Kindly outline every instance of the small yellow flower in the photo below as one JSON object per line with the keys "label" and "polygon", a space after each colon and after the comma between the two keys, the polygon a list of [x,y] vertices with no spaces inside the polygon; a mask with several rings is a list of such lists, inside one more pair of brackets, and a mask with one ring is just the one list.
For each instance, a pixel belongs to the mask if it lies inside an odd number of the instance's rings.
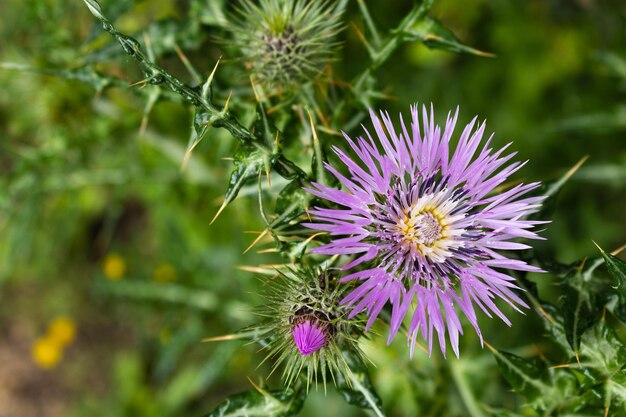
{"label": "small yellow flower", "polygon": [[31,353],[34,362],[42,369],[51,369],[55,367],[62,358],[62,347],[53,339],[47,336],[45,337],[40,337],[33,343]]}
{"label": "small yellow flower", "polygon": [[107,255],[104,261],[103,266],[103,270],[106,277],[112,280],[118,280],[122,278],[125,274],[126,266],[124,259],[120,255],[113,253]]}
{"label": "small yellow flower", "polygon": [[75,338],[76,332],[76,326],[74,322],[70,317],[64,316],[59,316],[54,319],[48,326],[48,337],[54,341],[62,347],[64,347],[72,343]]}
{"label": "small yellow flower", "polygon": [[153,278],[155,281],[163,283],[167,282],[171,282],[176,280],[176,271],[174,267],[169,263],[165,262],[156,267],[153,274]]}

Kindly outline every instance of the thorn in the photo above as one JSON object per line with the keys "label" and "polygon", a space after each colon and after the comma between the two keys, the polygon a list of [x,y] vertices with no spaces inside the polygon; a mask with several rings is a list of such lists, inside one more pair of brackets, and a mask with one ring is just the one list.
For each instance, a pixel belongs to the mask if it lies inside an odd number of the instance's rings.
{"label": "thorn", "polygon": [[236,340],[240,338],[240,335],[236,334],[232,334],[228,335],[225,335],[213,337],[205,338],[201,340],[201,343],[207,343],[221,341]]}
{"label": "thorn", "polygon": [[312,235],[304,241],[303,240],[303,245],[307,245],[309,243],[315,238],[318,236],[325,234],[325,232],[320,232]]}
{"label": "thorn", "polygon": [[609,409],[608,405],[607,407],[605,407],[604,417],[608,417]]}
{"label": "thorn", "polygon": [[270,249],[266,249],[257,251],[258,254],[273,253],[277,253],[279,252],[278,249],[274,248],[268,248]]}
{"label": "thorn", "polygon": [[174,43],[174,47],[177,54],[179,58],[190,73],[194,79],[200,85],[202,81],[199,77],[197,73],[184,53],[179,47],[176,43]]}
{"label": "thorn", "polygon": [[190,159],[192,153],[195,148],[199,142],[200,141],[196,141],[192,146],[187,149],[184,155],[181,165],[180,171],[183,172],[185,169]]}
{"label": "thorn", "polygon": [[139,88],[144,88],[150,80],[154,78],[154,74],[153,76],[147,78],[136,82],[129,85],[128,87],[131,88],[136,86],[140,84],[144,84]]}
{"label": "thorn", "polygon": [[375,57],[377,53],[376,52],[372,47],[367,40],[365,36],[361,31],[356,24],[352,23],[352,26],[356,33],[358,37],[362,42],[371,58]]}
{"label": "thorn", "polygon": [[260,98],[256,89],[252,75],[250,77],[250,81],[251,85],[255,98],[257,102],[260,102]]}
{"label": "thorn", "polygon": [[258,267],[242,265],[238,265],[234,268],[244,271],[249,272],[266,275],[274,276],[276,275],[276,271]]}
{"label": "thorn", "polygon": [[307,108],[306,110],[309,117],[309,120],[313,136],[313,139],[315,144],[319,144],[319,141],[315,127],[310,111]]}
{"label": "thorn", "polygon": [[625,249],[626,249],[626,244],[623,245],[617,249],[609,253],[613,256],[617,256],[620,253]]}
{"label": "thorn", "polygon": [[202,90],[202,94],[203,98],[205,98],[212,83],[214,76],[219,65],[222,57],[220,56],[217,61],[213,69],[204,85],[203,84]]}
{"label": "thorn", "polygon": [[265,396],[266,394],[267,396],[267,392],[261,388],[256,384],[248,377],[247,378],[248,380],[253,387],[261,394]]}
{"label": "thorn", "polygon": [[269,230],[267,227],[262,233],[258,235],[258,236],[248,247],[243,253],[244,254],[246,253],[260,241],[269,231]]}
{"label": "thorn", "polygon": [[277,149],[279,145],[279,132],[277,129],[275,140],[275,145]]}
{"label": "thorn", "polygon": [[228,110],[229,103],[232,95],[232,90],[231,90],[225,104],[223,109],[223,113],[226,113]]}
{"label": "thorn", "polygon": [[234,161],[234,158],[232,157],[223,157],[220,159],[227,161]]}
{"label": "thorn", "polygon": [[537,307],[538,311],[549,321],[552,323],[554,323],[554,321],[553,317],[544,310],[542,306],[538,304]]}
{"label": "thorn", "polygon": [[326,118],[319,107],[315,107],[315,113],[320,120],[322,124],[323,125],[328,128],[330,128],[328,122]]}
{"label": "thorn", "polygon": [[492,352],[497,353],[497,350],[492,346],[490,344],[483,340],[484,345],[488,347]]}
{"label": "thorn", "polygon": [[[496,57],[496,55],[495,54],[483,51],[473,48],[471,48],[472,52],[471,53],[478,56],[492,58]],[[423,39],[427,41],[430,40],[437,42],[445,43],[445,39],[439,36],[430,34],[426,34]]]}
{"label": "thorn", "polygon": [[270,165],[271,164],[267,163],[265,165],[265,173],[267,178],[268,186],[269,187],[271,188],[271,182],[270,169]]}
{"label": "thorn", "polygon": [[[626,244],[622,245],[622,246],[611,252],[610,251],[610,255],[615,256],[616,256],[620,253],[625,249],[626,249]],[[597,248],[602,252],[605,252],[596,242],[592,240],[592,241]]]}
{"label": "thorn", "polygon": [[221,61],[221,58],[223,57],[220,56],[217,61],[208,79],[207,80],[207,84],[210,86],[212,82],[217,69]]}
{"label": "thorn", "polygon": [[579,354],[577,351],[575,352],[574,353],[579,369],[581,366],[582,368],[579,356]]}
{"label": "thorn", "polygon": [[221,213],[224,209],[226,207],[227,203],[228,202],[224,201],[219,209],[213,218],[210,223],[211,226],[213,223]]}
{"label": "thorn", "polygon": [[585,162],[589,157],[589,155],[586,155],[578,161],[574,166],[567,171],[564,177],[565,179],[569,179]]}
{"label": "thorn", "polygon": [[571,367],[571,364],[560,364],[562,365],[557,365],[551,366],[548,368],[552,369],[569,368]]}

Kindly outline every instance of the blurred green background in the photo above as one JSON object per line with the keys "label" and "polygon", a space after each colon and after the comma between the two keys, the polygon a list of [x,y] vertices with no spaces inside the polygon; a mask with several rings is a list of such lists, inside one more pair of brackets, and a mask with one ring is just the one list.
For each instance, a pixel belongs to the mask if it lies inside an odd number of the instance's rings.
{"label": "blurred green background", "polygon": [[[247,377],[257,382],[269,374],[256,347],[240,342],[201,344],[201,338],[232,333],[254,321],[253,307],[262,301],[257,293],[264,283],[240,266],[276,263],[276,255],[244,250],[263,228],[255,196],[239,198],[210,226],[226,188],[235,142],[224,130],[215,130],[196,148],[187,170],[181,174],[180,166],[189,136],[191,113],[182,103],[157,101],[142,135],[139,130],[150,88],[137,92],[125,87],[143,78],[135,66],[103,32],[81,1],[3,0],[0,5],[0,140],[0,417],[61,416],[201,416],[227,395],[250,387]],[[390,99],[378,104],[394,113],[408,110],[409,103],[433,103],[441,119],[459,104],[463,124],[477,114],[487,121],[497,147],[514,140],[513,148],[528,164],[516,178],[532,181],[558,178],[583,157],[590,156],[563,192],[539,250],[567,263],[598,253],[591,240],[610,251],[626,242],[626,4],[621,0],[439,0],[431,13],[468,45],[497,55],[493,59],[430,50],[420,43],[405,44],[376,74]],[[468,384],[492,405],[511,406],[518,401],[498,374],[493,358],[480,349],[478,339],[468,331],[462,342],[461,360],[419,354],[410,362],[402,339],[385,348],[383,336],[374,336],[364,347],[373,363],[373,380],[390,415],[424,415],[439,409],[443,415],[466,415],[462,404],[446,404],[447,392],[461,392]],[[140,36],[146,30],[164,52],[158,63],[189,82],[189,77],[172,47],[174,41],[204,75],[208,74],[222,54],[225,62],[217,75],[217,84],[234,85],[233,102],[252,93],[245,81],[229,79],[241,64],[226,56],[216,39],[227,1],[102,0],[102,7],[123,31]],[[542,337],[533,314],[515,315],[512,329],[482,316],[483,335],[492,345],[528,353],[541,349]],[[349,80],[368,63],[357,33],[364,25],[355,1],[350,1],[342,51],[333,69],[338,79]],[[120,86],[99,91],[79,80],[15,70],[16,64],[52,71],[80,67],[95,60],[98,71],[124,79]],[[303,415],[365,415],[363,411],[343,404],[337,392],[318,390],[309,397]],[[405,1],[367,1],[374,19],[384,28],[392,28],[412,6]],[[556,280],[545,274],[537,279],[548,296],[557,297]],[[90,52],[94,44],[100,45],[97,55]],[[275,375],[267,384],[280,385]]]}

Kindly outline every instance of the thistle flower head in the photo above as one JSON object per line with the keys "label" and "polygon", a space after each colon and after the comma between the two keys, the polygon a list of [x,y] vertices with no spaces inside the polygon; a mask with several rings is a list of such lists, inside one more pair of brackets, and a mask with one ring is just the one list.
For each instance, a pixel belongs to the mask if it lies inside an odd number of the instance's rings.
{"label": "thistle flower head", "polygon": [[519,238],[540,239],[531,228],[542,222],[525,219],[528,215],[537,211],[543,198],[524,196],[540,183],[520,184],[505,188],[499,186],[525,163],[509,162],[515,154],[504,154],[506,147],[496,151],[490,148],[491,137],[484,144],[485,123],[477,124],[475,119],[464,128],[453,153],[449,148],[458,113],[448,116],[444,129],[435,124],[433,112],[422,107],[422,121],[416,106],[411,108],[411,123],[407,126],[401,116],[400,131],[395,130],[388,113],[381,112],[382,122],[376,114],[370,113],[377,141],[365,130],[366,138],[352,139],[344,135],[358,159],[354,159],[339,148],[333,148],[349,173],[346,177],[331,165],[325,166],[343,184],[344,190],[316,184],[308,191],[340,208],[316,208],[311,212],[314,222],[306,224],[309,228],[329,232],[334,240],[313,250],[317,253],[331,255],[353,255],[355,259],[343,268],[352,272],[341,281],[357,280],[359,285],[341,302],[351,308],[350,318],[365,310],[369,318],[366,329],[370,327],[385,305],[391,304],[389,343],[398,331],[407,313],[411,316],[408,332],[412,355],[419,332],[431,351],[435,332],[443,354],[446,350],[446,332],[457,357],[459,336],[463,332],[458,312],[465,315],[480,337],[475,305],[491,317],[492,312],[510,326],[509,321],[494,302],[498,297],[517,309],[526,305],[514,291],[518,287],[505,270],[540,271],[520,260],[507,258],[496,250],[518,250],[530,247],[512,240]]}
{"label": "thistle flower head", "polygon": [[240,52],[241,57],[247,64],[254,75],[261,83],[272,86],[278,85],[287,87],[313,79],[318,76],[325,64],[333,58],[337,46],[335,36],[341,28],[340,20],[343,9],[326,0],[313,1],[297,0],[260,0],[258,5],[249,0],[241,0],[239,4],[238,15],[234,16],[228,28],[232,35],[232,43]]}
{"label": "thistle flower head", "polygon": [[318,324],[318,322],[306,319],[302,323],[295,325],[292,329],[292,333],[295,345],[303,356],[309,355],[323,348],[326,343],[326,326]]}
{"label": "thistle flower head", "polygon": [[255,328],[259,331],[258,341],[268,353],[267,358],[275,359],[274,370],[282,364],[284,368],[283,376],[287,385],[291,385],[298,377],[301,371],[306,372],[307,383],[317,382],[319,377],[326,383],[328,373],[334,381],[336,373],[340,373],[348,380],[347,376],[351,372],[341,351],[348,350],[361,354],[356,344],[358,337],[363,334],[363,326],[357,320],[347,318],[348,312],[338,303],[346,294],[343,286],[338,286],[334,279],[328,272],[315,269],[292,269],[283,274],[280,282],[273,286],[272,292],[266,296],[268,302],[260,314],[268,318]]}

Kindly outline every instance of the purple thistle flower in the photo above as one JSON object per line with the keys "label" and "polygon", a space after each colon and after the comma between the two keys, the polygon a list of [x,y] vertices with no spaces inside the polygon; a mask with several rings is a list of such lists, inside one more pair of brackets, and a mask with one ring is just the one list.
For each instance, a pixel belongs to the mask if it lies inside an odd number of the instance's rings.
{"label": "purple thistle flower", "polygon": [[304,357],[319,350],[326,344],[326,336],[324,326],[320,327],[309,320],[306,320],[294,326],[292,330],[293,338],[297,348]]}
{"label": "purple thistle flower", "polygon": [[421,131],[418,106],[412,106],[410,129],[400,115],[401,132],[397,132],[387,112],[381,112],[382,123],[374,112],[370,111],[378,142],[365,130],[367,138],[352,139],[344,135],[357,158],[353,159],[337,147],[332,147],[349,172],[348,178],[329,164],[324,165],[342,184],[346,191],[315,183],[308,192],[343,207],[338,209],[316,207],[311,213],[315,222],[304,224],[309,228],[329,232],[334,240],[315,249],[314,253],[330,255],[354,255],[355,259],[343,269],[364,268],[348,274],[342,281],[359,280],[359,285],[340,302],[352,308],[349,318],[365,310],[369,317],[366,328],[370,327],[386,304],[390,302],[392,309],[388,344],[398,331],[406,315],[410,313],[409,338],[412,356],[419,332],[431,351],[435,331],[444,356],[446,351],[446,331],[457,358],[459,335],[463,333],[458,311],[465,315],[482,340],[474,306],[478,306],[488,316],[497,315],[509,326],[509,321],[493,301],[500,297],[518,311],[520,306],[528,307],[513,290],[518,289],[513,278],[499,270],[541,271],[519,260],[507,258],[495,250],[522,250],[530,247],[510,240],[518,238],[541,239],[531,228],[543,221],[524,220],[528,215],[537,211],[544,197],[522,197],[539,186],[539,182],[514,185],[504,191],[495,189],[526,163],[509,162],[515,154],[503,154],[510,144],[495,152],[489,146],[492,136],[481,146],[486,123],[478,124],[475,117],[464,129],[454,152],[450,152],[450,142],[458,115],[458,108],[452,117],[449,112],[444,130],[434,123],[432,105],[430,113],[423,106]]}

